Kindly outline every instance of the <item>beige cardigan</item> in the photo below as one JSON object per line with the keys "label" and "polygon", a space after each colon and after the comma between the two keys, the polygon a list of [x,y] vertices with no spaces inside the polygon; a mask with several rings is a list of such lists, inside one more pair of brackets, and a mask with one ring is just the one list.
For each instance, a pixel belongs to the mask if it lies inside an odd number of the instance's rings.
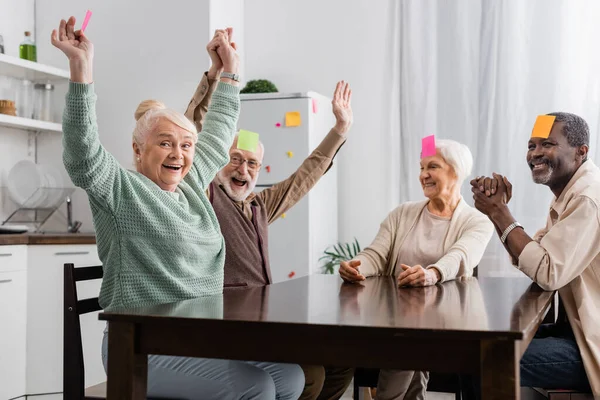
{"label": "beige cardigan", "polygon": [[[429,268],[436,267],[440,272],[442,282],[465,276],[472,276],[474,267],[478,265],[494,231],[493,225],[488,218],[474,208],[469,206],[462,197],[452,216],[449,230],[444,243],[444,251],[445,255],[434,264],[424,267]],[[429,200],[404,203],[391,212],[381,224],[379,232],[373,242],[354,258],[362,263],[358,269],[365,277],[377,275],[393,275],[399,251],[408,235],[414,226]]]}
{"label": "beige cardigan", "polygon": [[595,399],[600,399],[600,169],[589,159],[582,165],[571,179],[559,197],[552,202],[546,226],[535,235],[533,241],[526,245],[519,257],[518,268],[546,290],[558,290],[577,342]]}

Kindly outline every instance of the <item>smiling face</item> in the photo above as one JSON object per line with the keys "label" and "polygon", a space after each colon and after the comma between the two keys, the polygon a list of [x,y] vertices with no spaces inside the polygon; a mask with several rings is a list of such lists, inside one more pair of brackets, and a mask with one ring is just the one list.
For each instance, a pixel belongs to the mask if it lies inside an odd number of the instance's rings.
{"label": "smiling face", "polygon": [[194,143],[194,137],[192,133],[182,128],[165,118],[159,118],[153,129],[147,136],[143,145],[139,145],[134,142],[133,146],[137,161],[136,165],[138,171],[157,184],[162,189],[168,191],[174,191],[178,185],[188,172],[192,164],[195,150]]}
{"label": "smiling face", "polygon": [[231,199],[237,201],[243,201],[251,194],[255,187],[258,178],[263,157],[263,147],[259,145],[256,152],[238,149],[237,146],[237,137],[233,143],[229,152],[230,162],[221,170],[217,173],[217,179]]}
{"label": "smiling face", "polygon": [[567,183],[570,178],[581,164],[581,157],[579,153],[579,148],[570,146],[566,137],[562,132],[564,123],[560,122],[554,124],[548,138],[532,137],[528,143],[527,162],[532,172],[532,177],[535,183],[547,185],[551,188],[562,185]]}
{"label": "smiling face", "polygon": [[419,179],[425,196],[431,200],[450,197],[455,193],[458,179],[454,170],[444,159],[438,152],[436,155],[421,159],[421,171]]}

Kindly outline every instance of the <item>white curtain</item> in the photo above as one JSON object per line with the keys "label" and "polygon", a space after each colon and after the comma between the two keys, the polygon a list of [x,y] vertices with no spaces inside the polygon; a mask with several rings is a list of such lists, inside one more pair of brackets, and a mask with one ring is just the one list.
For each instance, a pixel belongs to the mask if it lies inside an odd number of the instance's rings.
{"label": "white curtain", "polygon": [[[525,158],[528,140],[537,115],[555,111],[571,112],[583,117],[590,125],[592,158],[600,165],[600,153],[595,151],[599,132],[600,102],[600,2],[593,0],[390,0],[390,21],[387,32],[392,54],[388,62],[392,79],[389,103],[391,108],[390,132],[395,135],[399,132],[399,151],[396,166],[400,201],[423,199],[423,194],[418,181],[421,138],[430,134],[459,141],[469,146],[475,158],[473,176],[496,172],[506,175],[513,184],[513,198],[509,207],[530,235],[544,225],[552,195],[547,186],[533,184]],[[481,265],[480,274],[484,276],[521,274],[511,266],[498,238],[493,236]],[[468,203],[473,204],[469,184],[465,182],[462,192]]]}

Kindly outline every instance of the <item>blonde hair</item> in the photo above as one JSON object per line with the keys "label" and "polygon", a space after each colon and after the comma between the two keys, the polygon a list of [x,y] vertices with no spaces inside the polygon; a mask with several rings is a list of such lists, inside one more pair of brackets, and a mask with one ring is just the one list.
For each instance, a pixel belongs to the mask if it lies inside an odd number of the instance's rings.
{"label": "blonde hair", "polygon": [[195,143],[197,140],[197,131],[193,123],[182,114],[172,109],[166,107],[164,103],[154,100],[143,100],[138,106],[134,114],[134,116],[137,122],[133,132],[133,140],[138,146],[143,147],[148,135],[154,128],[160,118],[165,118],[181,128],[193,134]]}

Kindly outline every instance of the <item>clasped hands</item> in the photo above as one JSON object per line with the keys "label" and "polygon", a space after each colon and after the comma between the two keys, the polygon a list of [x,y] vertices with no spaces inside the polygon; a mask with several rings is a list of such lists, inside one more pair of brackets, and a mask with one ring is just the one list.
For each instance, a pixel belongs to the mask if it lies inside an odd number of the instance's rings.
{"label": "clasped hands", "polygon": [[487,216],[492,218],[495,212],[506,206],[512,197],[512,185],[506,177],[495,173],[493,173],[492,177],[477,177],[470,181],[472,187],[471,190],[473,194],[474,203],[474,207]]}
{"label": "clasped hands", "polygon": [[[439,271],[435,268],[424,268],[420,265],[410,266],[403,264],[401,264],[402,271],[397,278],[398,286],[405,286],[418,287],[435,285],[441,278]],[[340,263],[339,273],[343,280],[347,282],[354,283],[362,281],[366,279],[359,271],[359,267],[361,263],[359,260],[352,260],[350,261],[344,261]]]}

